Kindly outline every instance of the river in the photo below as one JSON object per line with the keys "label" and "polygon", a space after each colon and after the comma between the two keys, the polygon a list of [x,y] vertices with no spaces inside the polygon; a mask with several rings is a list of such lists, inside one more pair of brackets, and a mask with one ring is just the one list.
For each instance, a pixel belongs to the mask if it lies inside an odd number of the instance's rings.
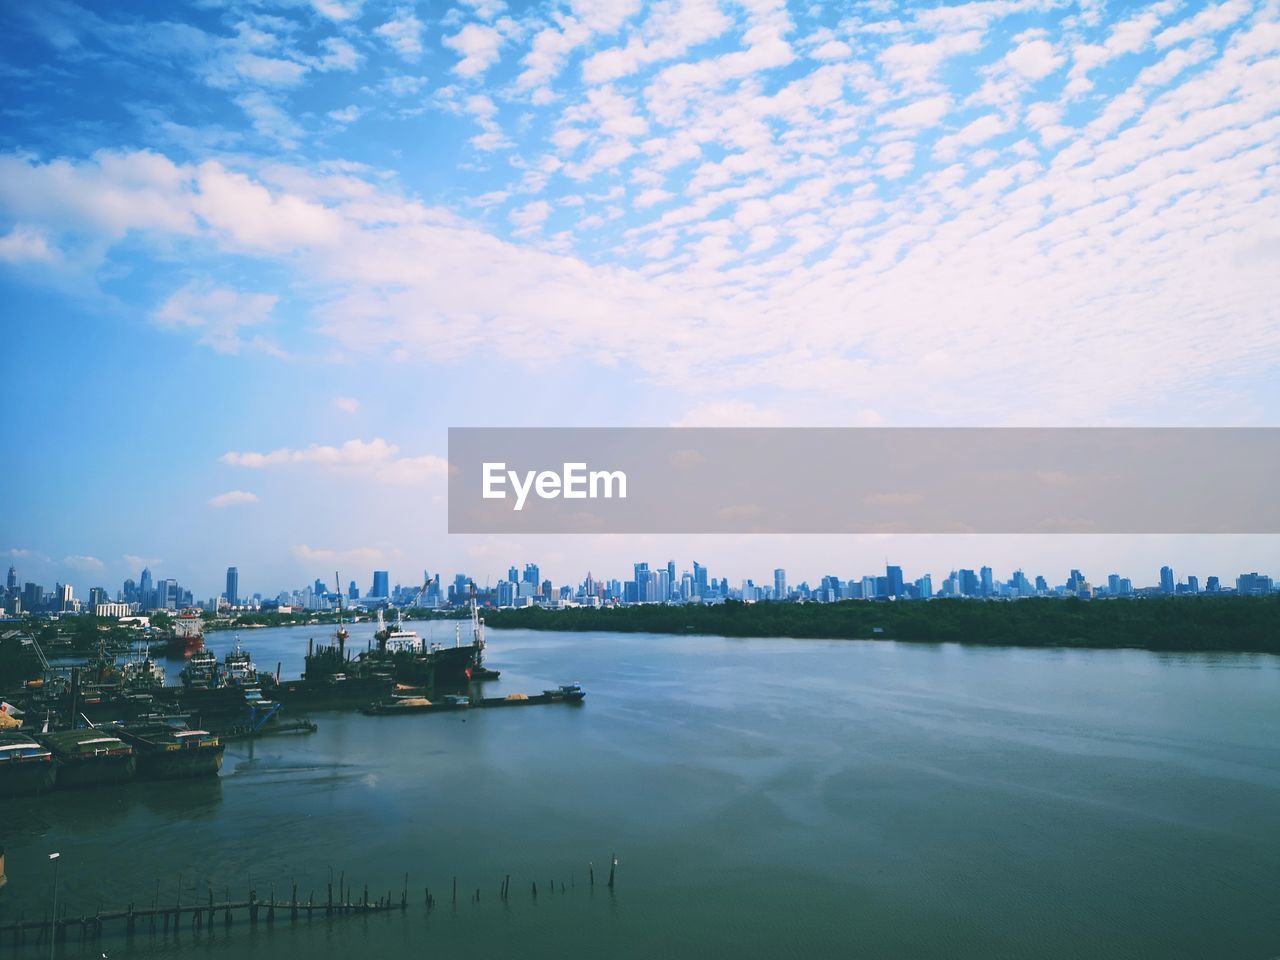
{"label": "river", "polygon": [[[59,897],[75,914],[153,901],[194,900],[298,891],[323,901],[330,876],[397,900],[408,875],[409,911],[250,928],[244,918],[207,934],[107,936],[100,949],[110,957],[294,957],[408,955],[677,957],[1138,958],[1271,958],[1280,955],[1280,659],[1261,655],[1165,655],[1136,651],[1067,651],[865,642],[489,631],[488,665],[503,671],[487,697],[579,680],[588,691],[586,704],[395,718],[316,712],[317,733],[230,744],[221,777],[204,782],[146,783],[4,803],[0,824],[10,883],[0,897],[0,921],[47,911],[53,877],[47,853],[59,851]],[[245,631],[240,637],[262,668],[298,674],[309,637],[325,641],[327,627]],[[215,632],[208,643],[221,657],[233,636]],[[453,642],[452,624],[435,623],[432,639]],[[604,886],[613,852],[619,860],[614,891]],[[373,627],[357,625],[351,645],[363,646]],[[510,874],[511,899],[498,901],[499,884]],[[433,912],[421,906],[428,885],[438,900]],[[38,955],[3,942],[0,954]],[[81,956],[74,933],[66,952]]]}

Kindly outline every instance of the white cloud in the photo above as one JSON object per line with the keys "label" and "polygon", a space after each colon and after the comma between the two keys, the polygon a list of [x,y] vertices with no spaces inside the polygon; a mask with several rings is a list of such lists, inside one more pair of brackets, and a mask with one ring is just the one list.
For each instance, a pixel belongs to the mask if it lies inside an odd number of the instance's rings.
{"label": "white cloud", "polygon": [[360,403],[358,399],[344,396],[339,396],[334,398],[333,404],[335,408],[345,413],[354,414],[360,409]]}
{"label": "white cloud", "polygon": [[242,335],[243,328],[261,325],[268,321],[278,298],[270,294],[246,294],[224,287],[218,287],[202,281],[192,281],[171,295],[153,314],[154,323],[168,329],[185,328],[198,332],[198,341],[220,353],[235,354],[247,347],[271,348],[269,342],[260,338],[245,340]]}
{"label": "white cloud", "polygon": [[503,40],[501,33],[493,27],[481,24],[471,23],[463,27],[457,34],[445,37],[442,42],[448,47],[458,53],[461,59],[453,68],[454,72],[465,78],[474,78],[482,74],[498,61]]}
{"label": "white cloud", "polygon": [[233,490],[212,497],[208,502],[209,506],[216,508],[223,508],[250,504],[259,502],[258,496],[251,492]]}
{"label": "white cloud", "polygon": [[252,469],[267,469],[290,465],[307,464],[335,470],[358,473],[379,481],[392,484],[416,484],[444,477],[447,473],[447,461],[437,456],[400,457],[398,446],[379,438],[367,442],[356,439],[347,441],[340,446],[312,445],[305,448],[281,448],[265,453],[231,451],[220,457],[222,463]]}
{"label": "white cloud", "polygon": [[317,12],[331,20],[341,22],[356,18],[359,14],[364,0],[311,0],[311,5]]}
{"label": "white cloud", "polygon": [[412,7],[399,7],[392,18],[376,28],[374,32],[404,59],[415,62],[421,57],[424,51],[422,39],[424,25],[415,15]]}
{"label": "white cloud", "polygon": [[70,555],[63,558],[63,564],[68,567],[84,572],[94,572],[104,570],[104,565],[102,561],[95,557],[86,555]]}
{"label": "white cloud", "polygon": [[1057,71],[1065,62],[1065,57],[1058,52],[1050,42],[1042,39],[1035,39],[1021,44],[1009,53],[1005,59],[1009,66],[1022,76],[1032,80],[1040,80]]}
{"label": "white cloud", "polygon": [[0,260],[12,263],[35,262],[52,262],[58,259],[57,253],[49,244],[48,238],[43,231],[17,224],[9,233],[0,236]]}

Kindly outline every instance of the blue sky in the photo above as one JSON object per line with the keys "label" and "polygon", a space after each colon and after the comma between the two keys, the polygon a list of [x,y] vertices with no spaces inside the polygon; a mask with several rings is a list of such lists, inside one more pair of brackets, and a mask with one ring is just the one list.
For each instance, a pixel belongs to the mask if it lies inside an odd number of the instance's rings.
{"label": "blue sky", "polygon": [[17,421],[0,544],[25,578],[114,587],[144,561],[208,594],[231,562],[251,590],[296,585],[341,565],[363,583],[374,565],[413,581],[422,568],[497,576],[511,563],[537,558],[559,580],[621,571],[633,557],[703,559],[738,580],[786,564],[797,578],[860,573],[890,556],[915,573],[989,561],[1061,577],[1082,563],[1095,579],[1126,563],[1139,582],[1166,560],[1202,575],[1279,565],[1276,538],[1210,539],[659,539],[527,538],[506,542],[444,535],[442,459],[448,425],[1274,425],[1280,404],[1280,202],[1280,14],[1274,2],[1112,4],[1003,0],[941,5],[709,0],[413,3],[337,0],[85,5],[54,1],[0,10],[0,278],[5,306],[4,400]]}

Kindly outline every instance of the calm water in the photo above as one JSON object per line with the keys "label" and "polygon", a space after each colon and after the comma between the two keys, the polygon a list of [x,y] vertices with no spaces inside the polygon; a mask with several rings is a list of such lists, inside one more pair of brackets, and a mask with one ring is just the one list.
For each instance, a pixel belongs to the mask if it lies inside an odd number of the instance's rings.
{"label": "calm water", "polygon": [[[392,719],[320,712],[318,734],[231,745],[219,780],[70,793],[5,804],[0,819],[11,883],[0,897],[0,920],[47,909],[51,877],[46,853],[61,851],[61,895],[76,913],[135,902],[173,901],[181,874],[184,901],[217,895],[288,894],[291,877],[322,900],[330,869],[376,896],[409,881],[411,909],[405,914],[250,928],[243,918],[210,936],[108,938],[102,947],[112,958],[204,955],[282,958],[440,951],[456,955],[683,957],[933,957],[1271,958],[1280,955],[1280,659],[1252,656],[1161,656],[1138,652],[1058,652],[843,642],[490,632],[490,664],[504,673],[485,693],[534,692],[559,681],[580,680],[589,691],[587,704]],[[308,636],[324,639],[324,627],[242,633],[259,666],[297,674]],[[613,850],[621,861],[612,897],[602,883]],[[419,906],[428,884],[440,901],[431,915]],[[509,872],[513,897],[503,906],[495,894]],[[233,638],[215,633],[209,643],[221,656]],[[455,874],[461,891],[456,912],[447,903]],[[452,640],[452,628],[437,623],[434,640]],[[588,861],[596,863],[595,891],[586,886]]]}

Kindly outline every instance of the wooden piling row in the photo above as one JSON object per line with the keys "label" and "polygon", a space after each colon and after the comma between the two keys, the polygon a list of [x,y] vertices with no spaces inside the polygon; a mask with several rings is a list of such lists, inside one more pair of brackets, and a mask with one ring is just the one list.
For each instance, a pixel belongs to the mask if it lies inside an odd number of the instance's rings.
{"label": "wooden piling row", "polygon": [[[274,924],[276,909],[287,910],[291,923],[296,924],[305,910],[305,919],[312,920],[316,905],[313,890],[305,902],[299,900],[297,880],[292,880],[289,900],[277,900],[273,884],[266,900],[259,899],[256,889],[250,888],[247,901],[231,901],[229,888],[225,900],[216,903],[210,884],[205,901],[183,905],[180,874],[178,889],[173,905],[161,905],[159,880],[150,906],[140,908],[131,900],[122,911],[104,912],[100,903],[96,914],[68,918],[66,906],[61,904],[57,916],[28,919],[22,912],[16,921],[0,924],[0,937],[9,934],[15,947],[25,945],[28,932],[35,932],[35,944],[47,943],[50,936],[65,943],[70,927],[79,926],[81,944],[96,942],[102,938],[105,924],[123,921],[125,935],[131,940],[137,935],[139,920],[145,921],[150,935],[160,932],[167,936],[172,925],[175,936],[180,932],[183,919],[197,934],[213,927],[218,913],[222,914],[224,928],[231,928],[234,913],[246,912],[250,926],[256,926],[262,918],[268,924]],[[405,873],[398,905],[391,890],[371,902],[367,883],[359,899],[354,900],[343,871],[340,875],[336,902],[332,880],[327,885],[324,916],[408,910],[409,878]],[[506,873],[500,883],[497,899],[504,904],[510,901],[512,876]],[[424,907],[429,912],[434,909],[436,901],[429,887],[424,887]],[[607,885],[611,893],[614,889],[617,858],[613,855]],[[458,878],[453,876],[451,906],[457,910]],[[538,896],[538,883],[531,880],[531,899],[536,903]],[[470,899],[473,904],[480,904],[482,891],[478,886]],[[594,889],[594,865],[588,863],[589,885]],[[556,882],[554,878],[548,884],[551,895],[556,892]],[[567,892],[564,882],[560,881],[560,894]]]}

